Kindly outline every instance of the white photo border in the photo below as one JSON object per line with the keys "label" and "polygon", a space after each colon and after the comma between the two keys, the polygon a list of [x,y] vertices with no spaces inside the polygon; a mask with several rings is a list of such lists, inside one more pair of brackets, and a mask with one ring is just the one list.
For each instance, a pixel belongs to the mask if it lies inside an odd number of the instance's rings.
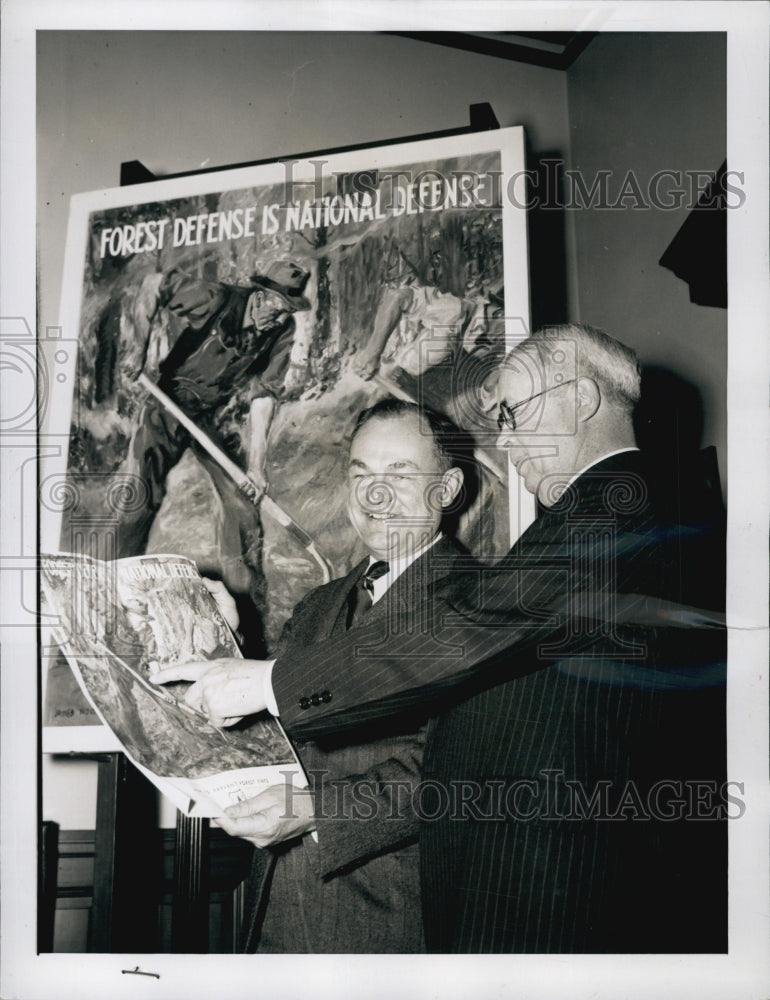
{"label": "white photo border", "polygon": [[[169,2],[162,4],[6,0],[3,8],[0,311],[4,347],[18,348],[14,367],[4,373],[2,448],[3,503],[1,576],[3,617],[2,728],[2,996],[7,1000],[51,1000],[99,998],[246,996],[258,990],[272,997],[293,997],[309,988],[316,997],[481,996],[509,993],[515,997],[697,997],[701,1000],[744,1000],[766,996],[770,973],[768,958],[768,769],[767,536],[769,485],[767,388],[769,367],[768,214],[767,5],[747,2],[615,3],[400,3],[229,3]],[[80,28],[205,30],[213,24],[267,30],[295,27],[317,29],[506,30],[515,14],[517,30],[726,31],[728,42],[728,156],[731,167],[745,173],[746,202],[729,215],[728,407],[729,555],[728,608],[731,672],[729,700],[729,775],[745,783],[746,814],[730,826],[730,953],[724,956],[456,956],[449,957],[283,956],[160,956],[36,954],[37,756],[37,668],[32,617],[36,536],[21,508],[36,455],[22,416],[31,410],[26,348],[35,328],[35,30]],[[160,978],[125,973],[137,967]]]}

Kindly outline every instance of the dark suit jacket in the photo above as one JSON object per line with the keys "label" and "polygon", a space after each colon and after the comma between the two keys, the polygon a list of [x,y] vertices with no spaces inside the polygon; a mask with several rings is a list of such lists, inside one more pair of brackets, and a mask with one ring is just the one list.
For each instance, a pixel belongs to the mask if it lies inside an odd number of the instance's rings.
{"label": "dark suit jacket", "polygon": [[[685,525],[670,518],[672,507],[653,484],[638,452],[607,458],[578,479],[555,505],[545,510],[493,571],[456,573],[437,586],[434,599],[420,610],[425,624],[419,634],[388,634],[370,624],[356,634],[315,646],[309,660],[330,701],[300,708],[296,655],[279,657],[272,677],[283,721],[296,732],[318,733],[403,711],[450,690],[467,700],[441,721],[426,754],[425,775],[466,800],[453,814],[451,801],[426,802],[423,836],[424,898],[429,949],[452,951],[717,951],[726,948],[726,835],[718,798],[704,807],[711,820],[689,819],[698,810],[696,782],[723,782],[725,753],[724,636],[716,615],[697,614],[691,607],[717,603],[724,581],[709,581],[712,525]],[[598,811],[590,805],[595,794],[607,796]],[[547,798],[547,782],[557,785],[556,800]]]}
{"label": "dark suit jacket", "polygon": [[[419,825],[410,805],[412,788],[419,781],[427,718],[424,713],[407,715],[385,732],[375,722],[338,740],[328,737],[296,744],[315,797],[317,844],[309,835],[278,847],[255,913],[265,913],[259,951],[366,952],[406,952],[423,950],[417,844]],[[369,563],[366,559],[347,575],[311,592],[298,604],[281,637],[280,648],[309,652],[315,642],[344,631],[348,598]],[[459,550],[444,538],[403,572],[364,619],[382,623],[404,620],[435,580],[447,572]],[[305,675],[305,696],[310,701],[320,701],[323,693],[310,670]]]}

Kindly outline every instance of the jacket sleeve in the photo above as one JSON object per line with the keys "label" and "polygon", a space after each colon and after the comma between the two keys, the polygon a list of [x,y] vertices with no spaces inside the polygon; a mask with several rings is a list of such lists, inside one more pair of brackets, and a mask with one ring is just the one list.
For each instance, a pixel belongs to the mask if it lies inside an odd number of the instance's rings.
{"label": "jacket sleeve", "polygon": [[[554,578],[558,571],[529,570],[528,602],[512,601],[515,570],[509,559],[505,569],[484,570],[485,576],[462,574],[452,579],[449,587],[425,600],[407,619],[395,614],[304,649],[287,648],[273,666],[272,682],[283,725],[297,737],[312,739],[434,703],[449,689],[470,681],[481,671],[512,664],[512,650],[520,655],[557,630],[559,615],[549,614],[541,605],[557,593],[564,597],[567,583],[557,587]],[[332,696],[316,706],[308,696],[308,676],[313,678],[312,688]]]}
{"label": "jacket sleeve", "polygon": [[314,793],[316,822],[320,862],[320,874],[325,877],[336,875],[377,856],[415,842],[419,834],[419,824],[414,805],[419,784],[427,724],[410,736],[391,741],[389,756],[361,772],[340,777],[311,771],[308,776]]}
{"label": "jacket sleeve", "polygon": [[[679,562],[665,558],[666,542],[649,508],[624,515],[603,502],[563,513],[551,509],[540,516],[505,559],[494,566],[453,574],[404,621],[396,615],[318,644],[299,655],[293,649],[278,658],[272,673],[273,688],[284,725],[297,736],[314,738],[426,705],[426,714],[436,714],[435,702],[449,691],[458,694],[468,685],[490,686],[550,665],[567,657],[625,662],[636,671],[668,669],[677,658],[687,658],[687,649],[714,635],[711,625],[677,619],[660,601],[669,592],[663,577],[676,578]],[[311,670],[315,684],[330,695],[322,704],[309,704],[301,677]],[[673,660],[660,650],[674,649]]]}
{"label": "jacket sleeve", "polygon": [[[501,660],[510,665],[512,648],[520,654],[557,630],[562,616],[546,611],[549,604],[569,591],[569,566],[564,564],[560,525],[546,517],[527,531],[511,554],[492,568],[472,561],[444,578],[417,606],[404,610],[393,608],[373,622],[302,650],[289,646],[278,657],[272,672],[273,688],[283,724],[299,738],[312,738],[425,706],[425,714],[436,714],[429,707],[450,688],[463,684]],[[307,677],[312,677],[314,691],[325,691],[328,697],[318,706],[309,696]]]}

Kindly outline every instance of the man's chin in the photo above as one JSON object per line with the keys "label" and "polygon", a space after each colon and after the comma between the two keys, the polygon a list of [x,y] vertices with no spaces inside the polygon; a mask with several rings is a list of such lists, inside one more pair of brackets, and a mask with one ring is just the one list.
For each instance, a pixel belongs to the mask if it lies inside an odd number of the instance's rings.
{"label": "man's chin", "polygon": [[525,459],[516,469],[517,474],[523,482],[525,489],[530,493],[536,496],[543,477],[538,475],[531,467],[530,463]]}
{"label": "man's chin", "polygon": [[561,499],[568,487],[569,479],[566,475],[543,476],[539,482],[536,495],[539,502],[543,507],[548,508],[552,507],[558,503]]}
{"label": "man's chin", "polygon": [[527,460],[521,470],[517,470],[523,481],[525,489],[536,498],[541,505],[547,507],[551,506],[555,501],[554,497],[548,495],[549,491],[548,487],[549,477],[535,470]]}

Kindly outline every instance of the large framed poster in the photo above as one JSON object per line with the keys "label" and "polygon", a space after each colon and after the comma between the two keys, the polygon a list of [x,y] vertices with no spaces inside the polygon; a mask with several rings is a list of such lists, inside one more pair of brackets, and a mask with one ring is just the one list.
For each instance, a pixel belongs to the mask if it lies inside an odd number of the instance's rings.
{"label": "large framed poster", "polygon": [[[491,380],[501,355],[529,331],[523,129],[512,128],[177,178],[75,196],[71,204],[60,323],[64,340],[77,343],[49,410],[59,429],[69,426],[69,447],[41,464],[41,547],[104,559],[148,553],[175,553],[195,560],[201,573],[221,579],[249,611],[242,615],[254,653],[269,653],[294,605],[311,588],[348,570],[362,554],[347,518],[342,487],[348,439],[358,412],[385,395],[396,395],[442,410],[473,438],[480,476],[476,496],[461,518],[459,537],[475,555],[488,559],[504,553],[532,515],[516,491],[510,503],[507,466],[496,452]],[[46,687],[44,750],[99,749],[96,724],[61,659],[52,654]]]}

